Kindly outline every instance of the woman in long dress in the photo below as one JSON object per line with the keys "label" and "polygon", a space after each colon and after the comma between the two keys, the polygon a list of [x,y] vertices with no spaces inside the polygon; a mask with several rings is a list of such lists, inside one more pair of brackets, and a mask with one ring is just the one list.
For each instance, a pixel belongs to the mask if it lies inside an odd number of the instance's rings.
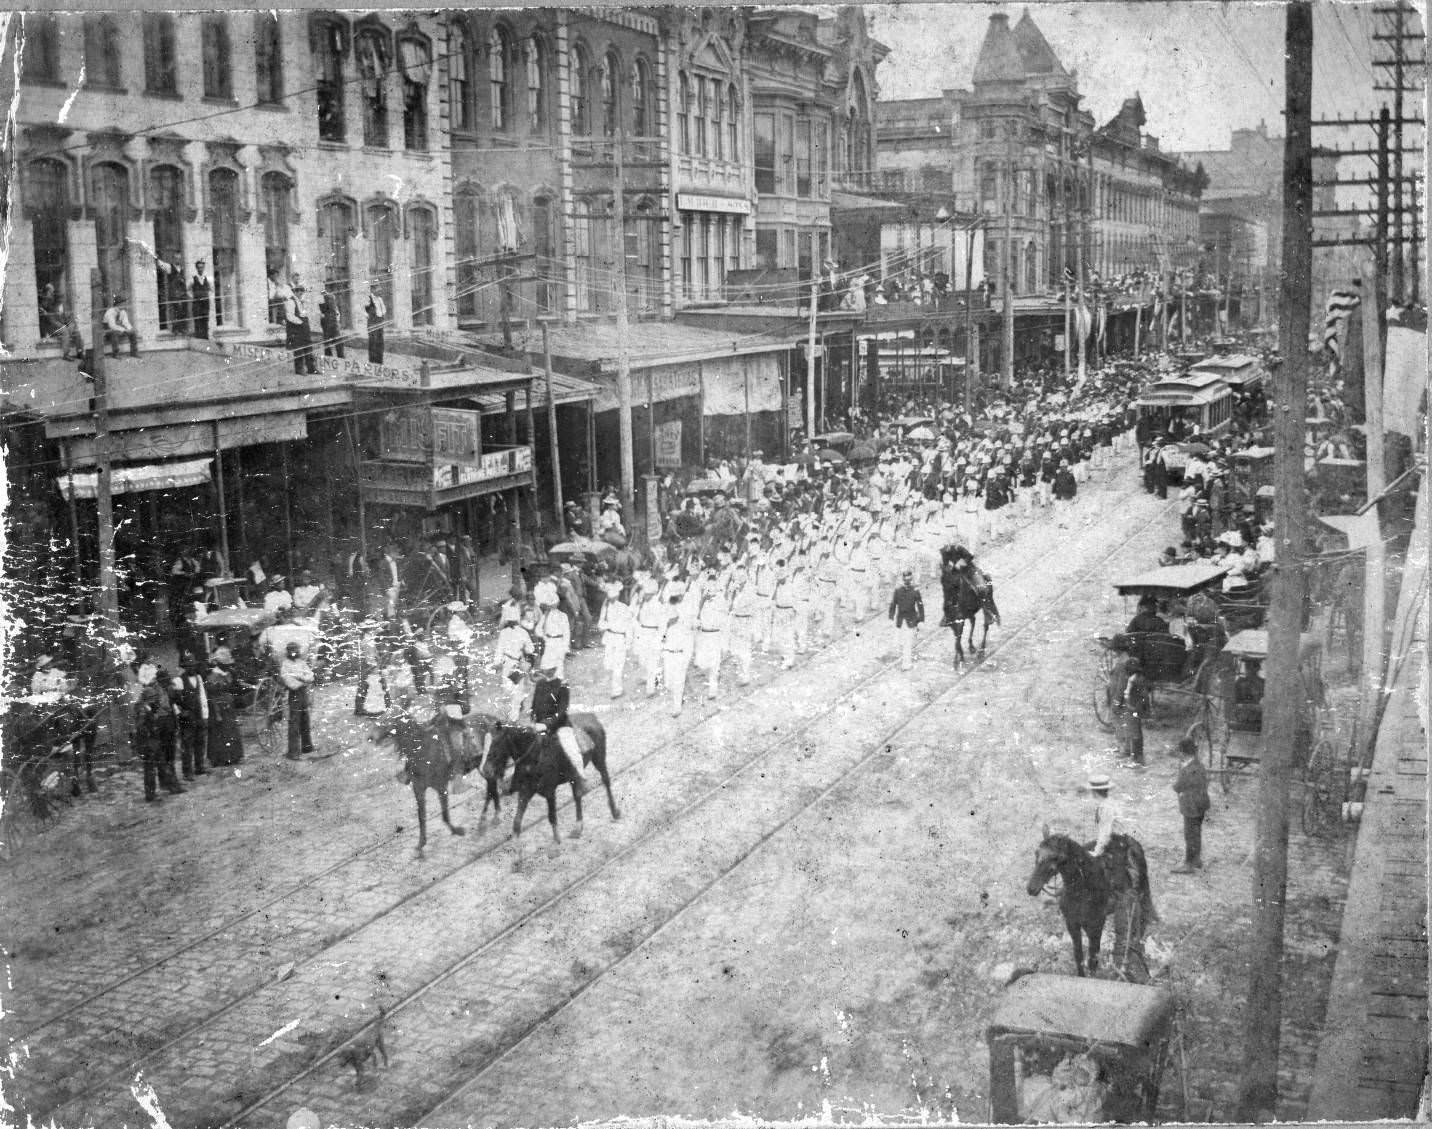
{"label": "woman in long dress", "polygon": [[236,696],[239,688],[232,667],[232,655],[227,647],[219,647],[214,654],[214,664],[207,677],[205,687],[209,705],[209,750],[210,764],[218,766],[237,765],[243,761],[244,749],[238,724]]}

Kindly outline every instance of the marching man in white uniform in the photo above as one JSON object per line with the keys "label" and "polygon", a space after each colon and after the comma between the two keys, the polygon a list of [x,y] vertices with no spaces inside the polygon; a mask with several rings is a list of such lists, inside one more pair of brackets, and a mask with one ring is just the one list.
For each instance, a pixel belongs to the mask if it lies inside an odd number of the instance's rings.
{"label": "marching man in white uniform", "polygon": [[598,619],[597,629],[602,632],[603,648],[603,666],[610,676],[610,694],[613,699],[621,697],[624,692],[624,670],[636,623],[631,606],[620,599],[622,586],[619,580],[608,580],[604,586],[605,597]]}
{"label": "marching man in white uniform", "polygon": [[565,680],[565,661],[570,647],[571,631],[569,617],[560,609],[557,587],[550,579],[543,579],[534,586],[534,594],[539,610],[538,630],[541,634],[544,644],[538,667],[544,676]]}
{"label": "marching man in white uniform", "polygon": [[679,581],[672,581],[667,587],[666,592],[668,621],[662,642],[662,662],[663,676],[670,698],[672,716],[680,715],[683,706],[686,679],[693,653],[694,643],[692,626],[682,607],[682,600],[686,593],[685,585]]}
{"label": "marching man in white uniform", "polygon": [[719,692],[719,679],[725,641],[728,612],[728,601],[714,573],[708,571],[702,585],[702,598],[697,618],[693,660],[697,668],[707,675],[707,698],[715,700]]}

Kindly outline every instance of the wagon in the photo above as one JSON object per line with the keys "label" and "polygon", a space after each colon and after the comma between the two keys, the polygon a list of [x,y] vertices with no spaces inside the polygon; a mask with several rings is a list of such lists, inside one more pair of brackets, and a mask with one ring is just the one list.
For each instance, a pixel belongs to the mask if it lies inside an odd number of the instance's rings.
{"label": "wagon", "polygon": [[1022,977],[1009,986],[998,1002],[986,1032],[989,1054],[989,1121],[994,1124],[1154,1122],[1164,1070],[1169,1058],[1175,1011],[1174,997],[1164,988],[1107,980],[1036,973]]}
{"label": "wagon", "polygon": [[[1169,704],[1179,702],[1192,705],[1194,716],[1187,729],[1190,735],[1203,738],[1211,763],[1215,749],[1212,737],[1214,730],[1207,688],[1216,655],[1215,629],[1191,624],[1195,645],[1191,649],[1181,636],[1158,633],[1124,633],[1096,638],[1100,648],[1092,697],[1095,716],[1104,730],[1114,730],[1122,687],[1115,684],[1119,654],[1126,653],[1139,658],[1149,687],[1152,710],[1157,711],[1160,699]],[[1203,563],[1162,567],[1115,582],[1116,591],[1127,597],[1155,596],[1163,610],[1218,585],[1228,566]]]}
{"label": "wagon", "polygon": [[[1220,777],[1226,789],[1231,785],[1232,775],[1259,763],[1261,755],[1259,736],[1263,731],[1263,682],[1260,670],[1268,655],[1268,633],[1264,630],[1241,630],[1231,637],[1217,657],[1208,678],[1211,740],[1219,759]],[[1327,728],[1324,716],[1327,698],[1321,672],[1322,642],[1315,634],[1302,634],[1299,645],[1300,703],[1295,740],[1295,762],[1299,767],[1309,765],[1314,745]]]}

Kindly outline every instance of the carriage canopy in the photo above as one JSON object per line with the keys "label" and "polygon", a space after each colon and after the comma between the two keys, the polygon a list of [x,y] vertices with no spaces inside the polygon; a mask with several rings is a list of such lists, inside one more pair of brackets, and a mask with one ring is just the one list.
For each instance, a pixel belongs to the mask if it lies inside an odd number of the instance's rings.
{"label": "carriage canopy", "polygon": [[1174,1008],[1173,996],[1164,989],[1124,982],[1049,974],[1030,974],[1012,984],[1000,1000],[988,1028],[989,1035],[1024,1032],[1111,1043],[1141,1050],[1149,1048],[1155,1040],[1167,1035]]}
{"label": "carriage canopy", "polygon": [[1159,567],[1125,580],[1116,581],[1114,586],[1121,595],[1153,595],[1160,598],[1186,597],[1220,582],[1230,569],[1229,565],[1198,562]]}

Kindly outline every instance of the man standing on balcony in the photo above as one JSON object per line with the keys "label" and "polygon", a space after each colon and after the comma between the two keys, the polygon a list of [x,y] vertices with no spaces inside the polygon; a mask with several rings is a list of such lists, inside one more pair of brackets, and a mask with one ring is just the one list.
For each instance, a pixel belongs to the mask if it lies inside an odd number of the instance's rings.
{"label": "man standing on balcony", "polygon": [[295,373],[317,374],[316,360],[312,350],[311,330],[305,300],[306,289],[301,282],[295,282],[285,304],[286,345],[293,352]]}
{"label": "man standing on balcony", "polygon": [[206,271],[206,262],[198,259],[195,263],[195,272],[190,284],[190,311],[193,336],[207,340],[211,334],[209,330],[213,284]]}
{"label": "man standing on balcony", "polygon": [[384,356],[384,330],[387,318],[387,310],[385,301],[376,289],[376,285],[371,285],[368,302],[365,307],[367,318],[368,344],[368,361],[374,364],[382,364]]}
{"label": "man standing on balcony", "polygon": [[324,355],[344,358],[344,344],[341,334],[341,325],[337,299],[325,281],[319,303],[320,331],[323,344]]}

